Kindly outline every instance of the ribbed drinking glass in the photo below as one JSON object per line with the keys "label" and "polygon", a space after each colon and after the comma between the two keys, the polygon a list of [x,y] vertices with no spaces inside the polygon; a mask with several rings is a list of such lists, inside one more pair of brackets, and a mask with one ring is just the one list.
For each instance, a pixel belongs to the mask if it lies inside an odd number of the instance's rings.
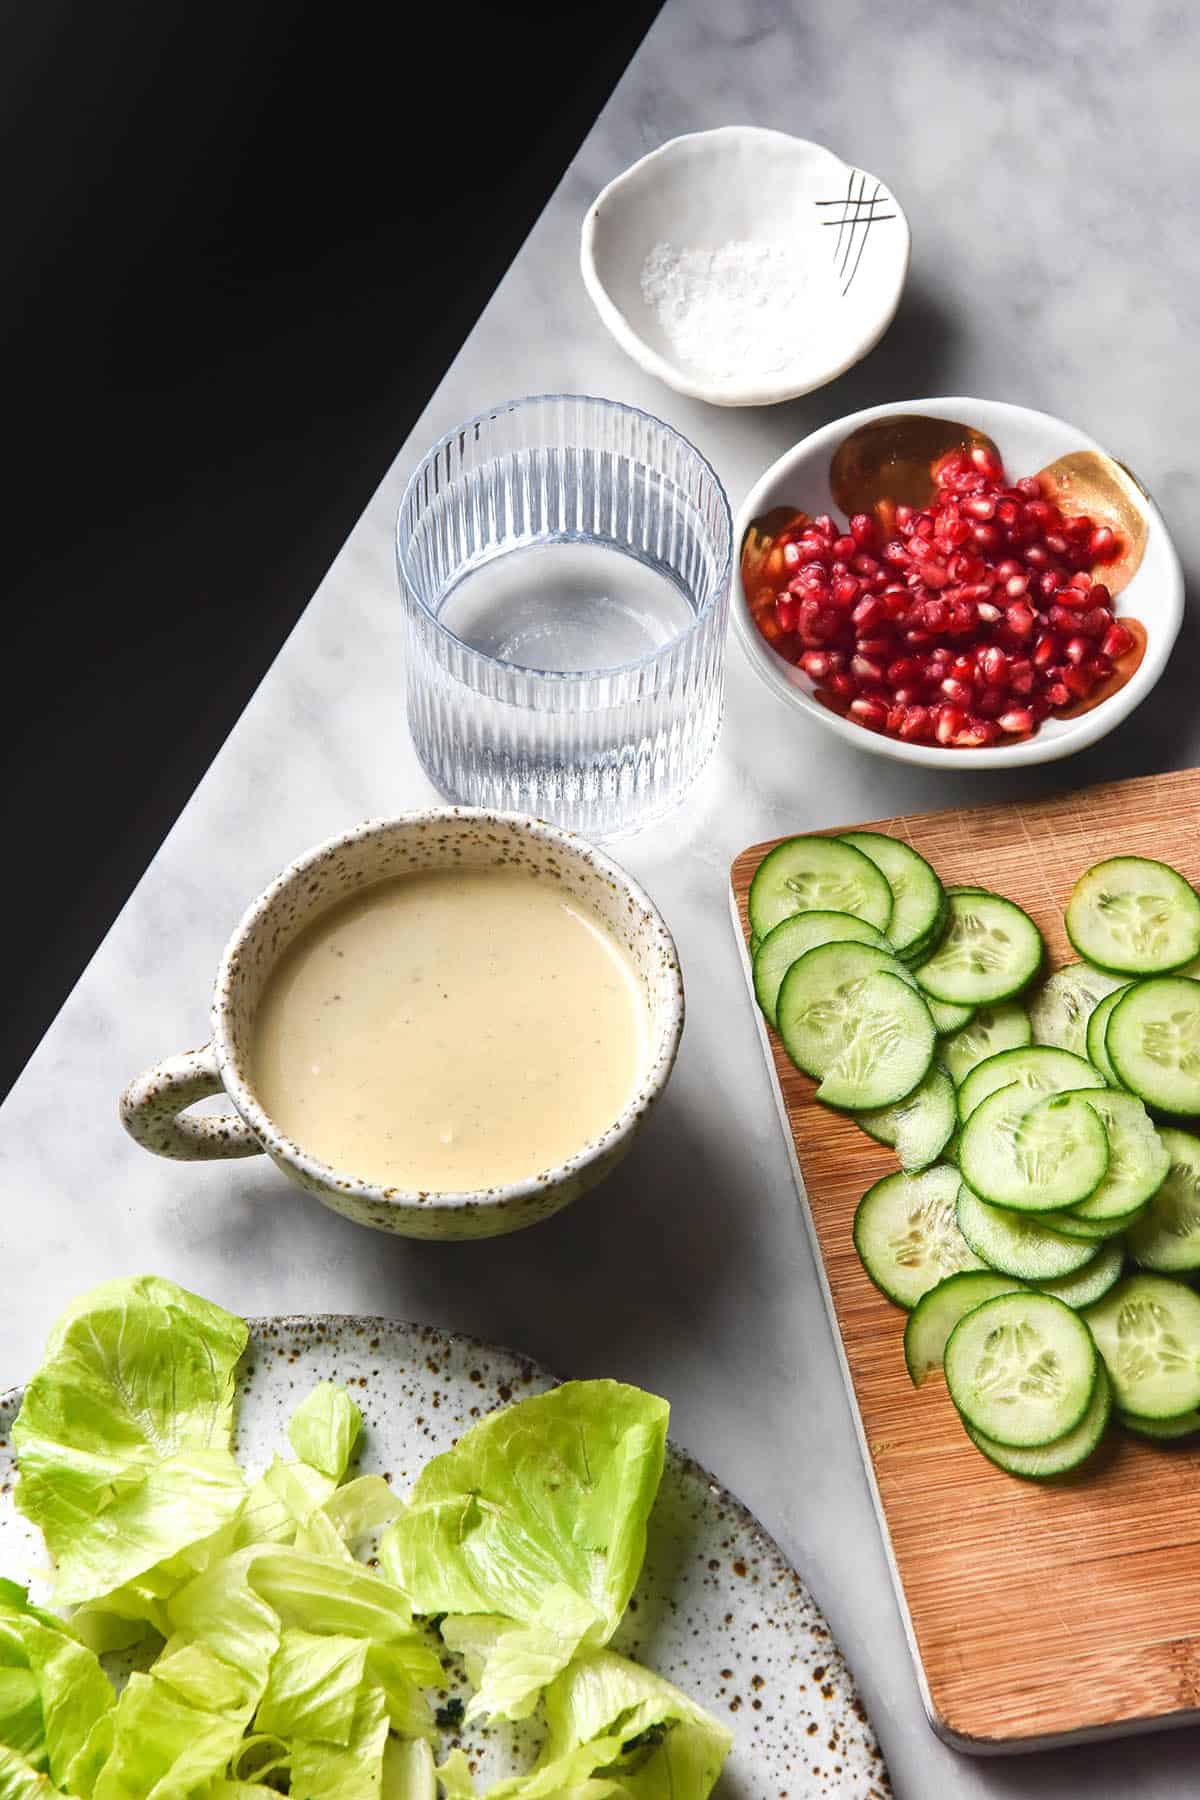
{"label": "ribbed drinking glass", "polygon": [[732,537],[730,509],[722,484],[700,453],[668,425],[634,408],[586,396],[545,396],[499,406],[459,427],[431,449],[408,483],[399,514],[396,552],[407,631],[407,698],[410,727],[420,760],[440,792],[463,804],[524,811],[596,837],[632,829],[665,812],[679,800],[711,754],[720,728]]}

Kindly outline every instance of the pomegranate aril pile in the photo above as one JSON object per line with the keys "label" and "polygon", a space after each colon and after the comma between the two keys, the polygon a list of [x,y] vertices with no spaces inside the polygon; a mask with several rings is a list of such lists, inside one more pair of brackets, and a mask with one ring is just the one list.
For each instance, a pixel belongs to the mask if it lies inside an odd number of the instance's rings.
{"label": "pomegranate aril pile", "polygon": [[971,749],[1028,735],[1052,712],[1088,697],[1134,640],[1113,616],[1110,591],[1089,572],[1120,557],[1122,545],[1113,530],[1085,515],[1064,516],[1031,476],[1010,484],[991,449],[978,447],[944,457],[934,469],[935,496],[925,510],[896,504],[894,535],[883,540],[872,517],[857,513],[842,531],[828,515],[799,521],[779,538],[788,585],[774,597],[773,647],[806,671],[829,706],[869,728],[907,741]]}

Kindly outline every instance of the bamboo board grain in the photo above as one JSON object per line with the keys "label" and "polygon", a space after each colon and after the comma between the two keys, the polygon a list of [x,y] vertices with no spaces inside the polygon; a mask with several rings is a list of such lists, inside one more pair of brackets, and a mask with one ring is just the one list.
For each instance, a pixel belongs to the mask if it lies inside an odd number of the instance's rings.
{"label": "bamboo board grain", "polygon": [[[913,1390],[901,1354],[904,1314],[887,1302],[866,1277],[850,1241],[854,1208],[866,1187],[896,1166],[894,1155],[813,1099],[813,1083],[798,1073],[764,1027],[780,1108],[790,1134],[801,1191],[859,1424],[861,1441],[931,1722],[952,1744],[976,1752],[1000,1752],[1193,1722],[1200,1714],[1200,1453],[1190,1448],[1152,1446],[1113,1429],[1098,1456],[1081,1475],[1041,1486],[1012,1479],[981,1458],[966,1438],[939,1375]],[[1107,854],[1143,854],[1167,860],[1200,885],[1200,770],[1111,784],[1030,804],[969,807],[828,829],[872,829],[902,838],[932,862],[945,882],[974,882],[1003,892],[1029,911],[1045,935],[1052,968],[1074,958],[1062,926],[1062,909],[1078,873]],[[746,898],[752,874],[769,843],[739,854],[730,873],[744,952],[748,934]]]}

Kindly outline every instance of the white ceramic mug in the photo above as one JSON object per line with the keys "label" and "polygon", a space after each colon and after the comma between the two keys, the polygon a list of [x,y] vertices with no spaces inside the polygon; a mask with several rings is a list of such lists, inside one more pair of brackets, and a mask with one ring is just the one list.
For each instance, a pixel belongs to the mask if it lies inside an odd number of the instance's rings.
{"label": "white ceramic mug", "polygon": [[[211,1041],[202,1048],[166,1059],[134,1080],[120,1098],[120,1116],[127,1131],[143,1147],[176,1160],[218,1160],[265,1152],[284,1173],[339,1213],[376,1229],[423,1238],[481,1237],[514,1231],[548,1216],[603,1178],[619,1162],[671,1074],[682,1030],[684,1011],[682,978],[672,936],[647,895],[617,864],[583,840],[524,815],[455,808],[412,813],[387,821],[370,821],[307,852],[285,869],[248,909],[223,952],[211,1000]],[[248,1060],[255,1011],[271,971],[284,951],[315,917],[353,892],[403,873],[440,868],[481,868],[499,864],[552,872],[565,889],[593,908],[629,953],[645,994],[650,1020],[646,1052],[633,1097],[614,1123],[562,1163],[518,1183],[472,1192],[426,1193],[373,1184],[319,1161],[286,1136],[266,1114],[249,1080]],[[187,1112],[197,1101],[224,1092],[236,1110],[218,1115]]]}

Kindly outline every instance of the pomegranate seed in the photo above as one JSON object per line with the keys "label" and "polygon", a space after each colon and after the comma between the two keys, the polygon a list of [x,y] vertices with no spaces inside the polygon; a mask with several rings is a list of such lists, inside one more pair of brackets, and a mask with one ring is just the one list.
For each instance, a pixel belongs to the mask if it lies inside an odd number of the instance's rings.
{"label": "pomegranate seed", "polygon": [[873,729],[882,730],[887,727],[889,710],[885,703],[877,699],[869,697],[858,697],[852,700],[849,708],[851,715],[861,723]]}
{"label": "pomegranate seed", "polygon": [[971,448],[970,458],[975,470],[991,481],[999,481],[1003,474],[1002,465],[994,450],[984,445],[976,445]]}
{"label": "pomegranate seed", "polygon": [[1037,499],[1042,493],[1040,480],[1035,476],[1019,478],[1014,484],[1015,489],[1021,496],[1031,499]]}
{"label": "pomegranate seed", "polygon": [[1052,569],[1047,569],[1038,577],[1037,586],[1043,598],[1049,599],[1057,592],[1062,584],[1062,577],[1058,572]]}
{"label": "pomegranate seed", "polygon": [[899,657],[888,665],[886,671],[886,682],[893,690],[918,681],[922,672],[920,663],[914,656]]}
{"label": "pomegranate seed", "polygon": [[1072,587],[1086,590],[1092,587],[1093,581],[1089,570],[1078,570],[1072,575],[1069,585]]}
{"label": "pomegranate seed", "polygon": [[1001,609],[989,601],[982,601],[977,604],[977,613],[981,623],[990,624],[998,622],[1002,616]]}
{"label": "pomegranate seed", "polygon": [[843,535],[836,538],[831,546],[834,557],[848,562],[857,552],[858,546],[854,538],[849,535]]}
{"label": "pomegranate seed", "polygon": [[956,748],[979,748],[996,741],[998,730],[993,721],[974,715],[953,740]]}
{"label": "pomegranate seed", "polygon": [[960,599],[952,604],[948,629],[956,636],[962,636],[972,633],[977,627],[977,612],[975,603]]}
{"label": "pomegranate seed", "polygon": [[1091,660],[1088,666],[1096,683],[1111,675],[1113,671],[1113,665],[1110,659],[1098,652]]}
{"label": "pomegranate seed", "polygon": [[949,548],[955,548],[966,542],[971,534],[971,527],[966,520],[954,514],[939,522],[937,536]]}
{"label": "pomegranate seed", "polygon": [[1103,564],[1114,561],[1121,554],[1121,544],[1115,532],[1108,526],[1098,526],[1091,533],[1088,547],[1093,562]]}
{"label": "pomegranate seed", "polygon": [[899,728],[899,737],[909,741],[917,741],[928,738],[931,734],[931,717],[927,708],[915,704],[906,708],[904,719]]}
{"label": "pomegranate seed", "polygon": [[945,630],[949,622],[950,610],[946,603],[939,599],[931,599],[923,603],[921,615],[925,627],[933,633]]}
{"label": "pomegranate seed", "polygon": [[872,550],[875,546],[878,534],[874,519],[868,514],[859,512],[849,519],[849,533],[861,549]]}
{"label": "pomegranate seed", "polygon": [[848,700],[857,695],[858,691],[858,683],[852,675],[845,670],[836,672],[830,677],[829,687],[837,697]]}
{"label": "pomegranate seed", "polygon": [[969,705],[973,697],[973,688],[970,683],[949,675],[940,684],[941,691],[947,700],[959,705]]}
{"label": "pomegranate seed", "polygon": [[868,632],[886,618],[886,609],[882,601],[878,596],[870,595],[859,601],[852,611],[851,618],[854,625],[860,633]]}
{"label": "pomegranate seed", "polygon": [[794,570],[799,567],[803,555],[797,543],[793,542],[787,542],[782,547],[782,557],[785,568]]}
{"label": "pomegranate seed", "polygon": [[803,653],[800,658],[800,665],[809,676],[816,680],[824,680],[834,671],[835,665],[833,653],[809,650]]}
{"label": "pomegranate seed", "polygon": [[905,643],[913,647],[921,647],[928,644],[931,640],[930,632],[917,626],[911,626],[903,633]]}
{"label": "pomegranate seed", "polygon": [[1108,587],[1101,583],[1093,583],[1090,589],[1090,599],[1092,604],[1106,607],[1111,609],[1112,601],[1112,596]]}
{"label": "pomegranate seed", "polygon": [[1127,629],[1119,623],[1114,623],[1106,633],[1101,646],[1101,652],[1104,657],[1111,659],[1117,659],[1133,647],[1134,639]]}
{"label": "pomegranate seed", "polygon": [[852,576],[847,574],[836,577],[832,583],[831,592],[832,599],[839,607],[848,608],[854,607],[860,596],[860,583]]}
{"label": "pomegranate seed", "polygon": [[792,633],[797,629],[798,617],[798,608],[795,601],[779,596],[775,603],[775,614],[781,630],[787,633]]}
{"label": "pomegranate seed", "polygon": [[1026,659],[1016,659],[1010,664],[1009,687],[1011,692],[1018,695],[1027,696],[1033,693],[1036,680],[1036,676],[1031,662]]}
{"label": "pomegranate seed", "polygon": [[1084,664],[1089,657],[1091,648],[1086,639],[1081,636],[1075,636],[1068,640],[1064,647],[1064,654],[1068,662],[1078,667]]}
{"label": "pomegranate seed", "polygon": [[990,686],[1007,686],[1009,672],[1009,661],[1003,650],[993,644],[983,648],[978,658],[977,666],[982,679]]}
{"label": "pomegranate seed", "polygon": [[908,550],[910,557],[921,562],[935,555],[934,547],[930,539],[922,536],[914,535],[909,541]]}
{"label": "pomegranate seed", "polygon": [[921,578],[927,586],[936,589],[941,589],[948,585],[952,579],[947,569],[935,560],[931,559],[920,564]]}
{"label": "pomegranate seed", "polygon": [[1095,604],[1090,590],[1077,587],[1071,582],[1057,589],[1056,596],[1060,609],[1069,607],[1082,609],[1091,607]]}
{"label": "pomegranate seed", "polygon": [[999,550],[1002,542],[1001,533],[996,523],[977,524],[973,529],[972,537],[975,544],[978,548],[989,554]]}
{"label": "pomegranate seed", "polygon": [[1071,693],[1064,681],[1057,681],[1050,684],[1046,690],[1046,697],[1053,707],[1066,705],[1071,698]]}
{"label": "pomegranate seed", "polygon": [[1022,519],[1022,510],[1018,502],[1006,498],[997,503],[995,514],[996,521],[1011,533],[1013,529],[1019,525]]}
{"label": "pomegranate seed", "polygon": [[1005,622],[1008,630],[1021,640],[1030,637],[1035,629],[1036,616],[1032,608],[1021,600],[1005,608]]}
{"label": "pomegranate seed", "polygon": [[895,521],[898,528],[902,530],[911,524],[916,515],[916,509],[906,503],[897,503],[895,510]]}
{"label": "pomegranate seed", "polygon": [[1051,634],[1043,634],[1038,640],[1033,651],[1032,660],[1035,668],[1045,669],[1054,663],[1058,654],[1058,644],[1056,638]]}
{"label": "pomegranate seed", "polygon": [[908,546],[898,539],[892,539],[885,544],[881,553],[883,560],[895,564],[906,564],[909,560]]}
{"label": "pomegranate seed", "polygon": [[981,495],[964,500],[961,511],[976,521],[990,521],[995,517],[996,505],[994,498],[987,495]]}
{"label": "pomegranate seed", "polygon": [[997,722],[1001,731],[1013,735],[1031,732],[1035,723],[1032,711],[1028,708],[1013,708],[999,715]]}
{"label": "pomegranate seed", "polygon": [[1091,668],[1083,666],[1071,666],[1066,669],[1063,676],[1063,682],[1072,697],[1082,698],[1090,693],[1095,684],[1095,673]]}
{"label": "pomegranate seed", "polygon": [[1055,556],[1064,557],[1068,554],[1068,544],[1066,538],[1057,532],[1048,532],[1043,539],[1046,546]]}
{"label": "pomegranate seed", "polygon": [[850,662],[850,672],[860,682],[875,684],[882,684],[884,677],[884,666],[878,661],[861,653],[853,656]]}
{"label": "pomegranate seed", "polygon": [[955,706],[942,706],[935,709],[936,716],[935,733],[938,742],[944,745],[950,745],[965,725],[965,715]]}
{"label": "pomegranate seed", "polygon": [[1088,610],[1078,621],[1077,629],[1083,635],[1094,640],[1104,638],[1113,622],[1112,614],[1104,607],[1095,607]]}
{"label": "pomegranate seed", "polygon": [[885,663],[894,652],[895,646],[891,635],[885,632],[877,636],[858,638],[855,649],[861,654],[881,658]]}
{"label": "pomegranate seed", "polygon": [[1029,592],[1029,577],[1027,573],[1010,575],[1005,583],[1005,591],[1010,600],[1018,600]]}
{"label": "pomegranate seed", "polygon": [[813,530],[827,539],[831,539],[838,534],[837,529],[831,516],[826,513],[815,517],[813,521]]}

